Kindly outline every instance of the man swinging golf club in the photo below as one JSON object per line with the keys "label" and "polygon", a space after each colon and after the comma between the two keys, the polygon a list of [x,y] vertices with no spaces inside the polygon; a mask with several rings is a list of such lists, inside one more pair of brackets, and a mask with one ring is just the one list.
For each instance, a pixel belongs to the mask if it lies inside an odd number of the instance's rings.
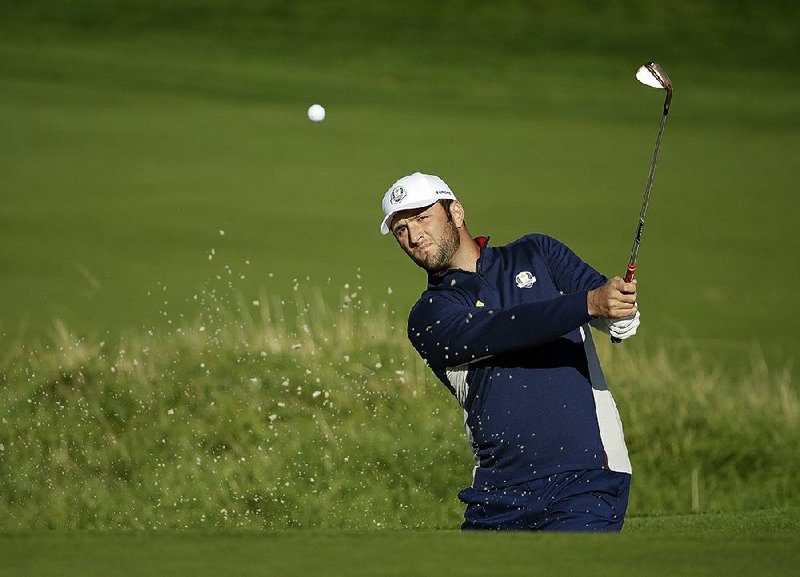
{"label": "man swinging golf club", "polygon": [[659,65],[651,62],[641,67],[636,77],[645,84],[668,91],[626,278],[606,279],[561,242],[543,234],[530,234],[504,246],[490,248],[487,237],[473,237],[467,230],[464,208],[442,178],[417,172],[396,181],[383,196],[381,234],[390,234],[417,265],[428,271],[428,286],[410,312],[408,324],[409,341],[464,409],[466,429],[476,460],[472,485],[458,493],[466,507],[462,529],[621,531],[630,490],[631,466],[616,405],[605,381],[588,325],[610,334],[615,343],[635,335],[639,322],[636,282],[633,276],[663,128],[672,94],[672,83]]}

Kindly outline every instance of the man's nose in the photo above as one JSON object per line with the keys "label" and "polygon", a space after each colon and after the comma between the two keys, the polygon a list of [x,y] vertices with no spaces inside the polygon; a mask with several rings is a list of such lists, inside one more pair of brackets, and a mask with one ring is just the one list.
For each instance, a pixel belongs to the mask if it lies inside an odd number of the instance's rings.
{"label": "man's nose", "polygon": [[420,240],[423,236],[423,232],[422,228],[419,224],[415,223],[408,223],[409,244],[414,245],[418,244]]}

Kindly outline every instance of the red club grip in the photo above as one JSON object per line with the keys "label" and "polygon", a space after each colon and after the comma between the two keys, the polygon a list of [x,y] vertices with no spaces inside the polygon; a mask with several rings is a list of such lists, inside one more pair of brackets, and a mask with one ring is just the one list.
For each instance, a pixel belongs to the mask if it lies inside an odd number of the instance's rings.
{"label": "red club grip", "polygon": [[628,264],[626,274],[624,278],[624,282],[628,283],[632,281],[635,275],[636,269],[636,265],[634,264]]}
{"label": "red club grip", "polygon": [[[628,283],[632,281],[635,275],[636,269],[636,264],[627,264],[627,270],[624,279],[625,282]],[[621,342],[621,340],[615,337],[611,337],[611,343],[617,344]]]}

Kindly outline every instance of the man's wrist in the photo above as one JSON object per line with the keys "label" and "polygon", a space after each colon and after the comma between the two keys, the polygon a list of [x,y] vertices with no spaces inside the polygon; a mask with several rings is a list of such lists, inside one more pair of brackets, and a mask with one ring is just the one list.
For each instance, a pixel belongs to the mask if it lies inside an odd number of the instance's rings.
{"label": "man's wrist", "polygon": [[587,292],[586,301],[587,312],[592,318],[596,318],[600,317],[598,309],[594,306],[593,295],[596,291],[596,289]]}

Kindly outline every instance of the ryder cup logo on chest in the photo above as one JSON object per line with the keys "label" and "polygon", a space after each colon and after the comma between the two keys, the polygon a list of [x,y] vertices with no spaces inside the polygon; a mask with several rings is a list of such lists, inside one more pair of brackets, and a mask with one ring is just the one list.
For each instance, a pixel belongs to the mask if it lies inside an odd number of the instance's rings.
{"label": "ryder cup logo on chest", "polygon": [[522,288],[531,288],[536,281],[536,277],[529,271],[522,271],[516,275],[515,279],[517,287]]}
{"label": "ryder cup logo on chest", "polygon": [[398,186],[392,190],[391,197],[391,203],[396,204],[400,202],[404,199],[406,195],[406,191],[402,186]]}

